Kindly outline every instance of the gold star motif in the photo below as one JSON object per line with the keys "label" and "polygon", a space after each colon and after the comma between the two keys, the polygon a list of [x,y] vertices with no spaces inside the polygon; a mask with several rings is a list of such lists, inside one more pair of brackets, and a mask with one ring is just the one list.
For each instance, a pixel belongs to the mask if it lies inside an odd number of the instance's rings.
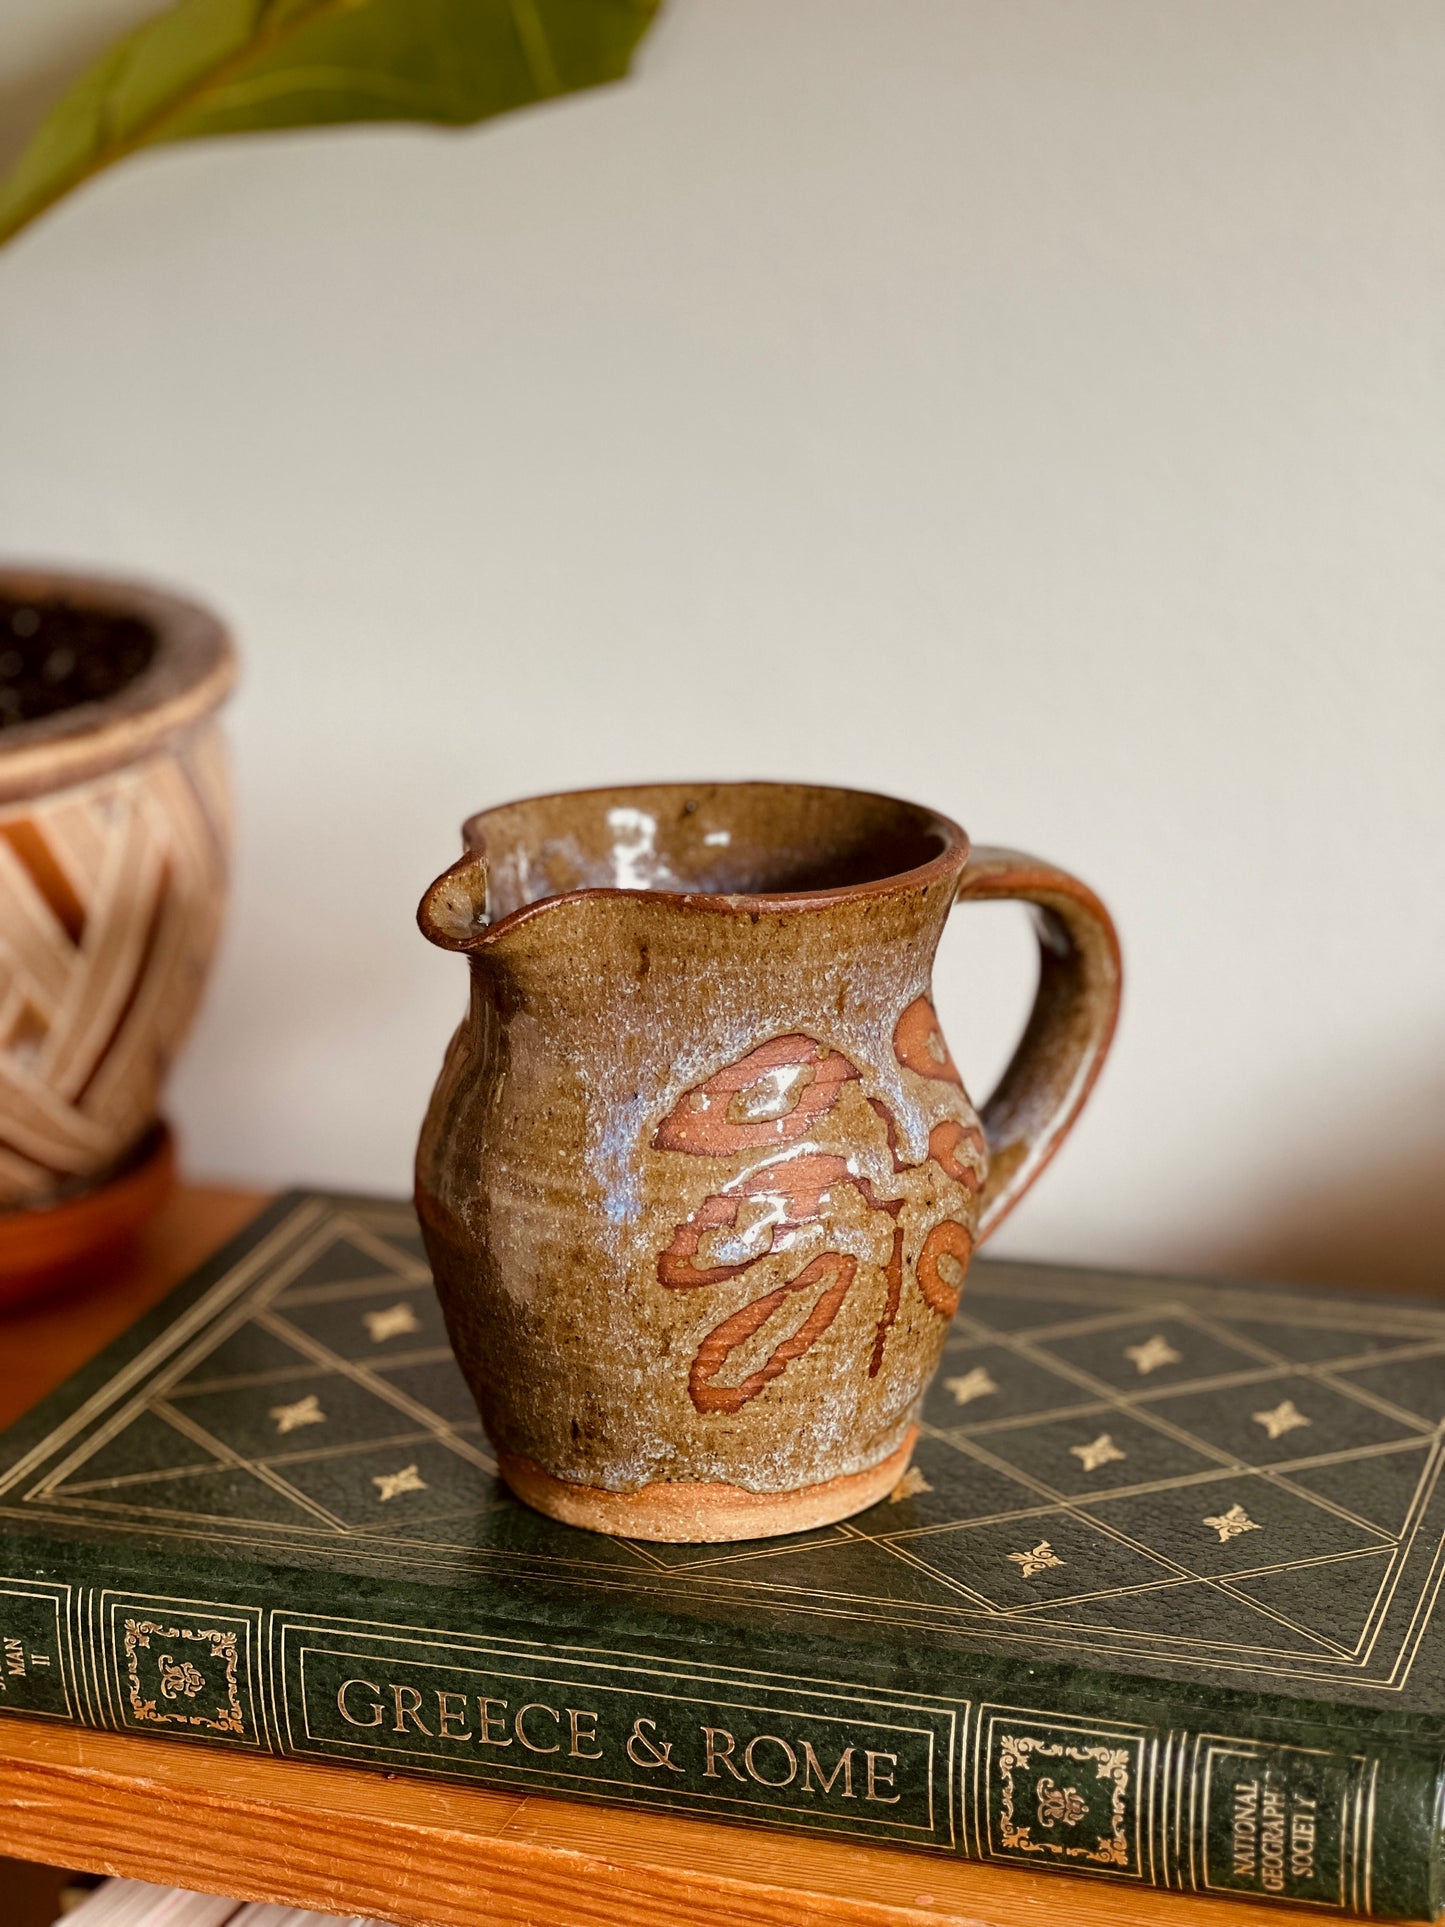
{"label": "gold star motif", "polygon": [[324,1422],[326,1417],[319,1405],[318,1395],[311,1394],[294,1403],[271,1408],[269,1415],[275,1422],[278,1434],[285,1435],[301,1427]]}
{"label": "gold star motif", "polygon": [[364,1320],[373,1343],[380,1343],[392,1337],[417,1332],[420,1327],[411,1305],[403,1302],[382,1310],[364,1313]]}
{"label": "gold star motif", "polygon": [[426,1483],[420,1476],[418,1468],[414,1462],[394,1474],[373,1476],[372,1482],[378,1489],[378,1502],[386,1502],[401,1494],[428,1489]]}
{"label": "gold star motif", "polygon": [[944,1381],[945,1388],[950,1391],[959,1406],[964,1406],[979,1398],[996,1393],[999,1388],[985,1367],[979,1366],[960,1376],[949,1378]]}
{"label": "gold star motif", "polygon": [[1071,1454],[1079,1459],[1083,1471],[1092,1472],[1108,1463],[1123,1460],[1127,1455],[1115,1445],[1109,1433],[1103,1433],[1090,1443],[1073,1446],[1069,1448]]}
{"label": "gold star motif", "polygon": [[1007,1555],[1008,1559],[1019,1566],[1023,1578],[1030,1579],[1037,1573],[1048,1569],[1061,1567],[1065,1563],[1055,1554],[1048,1540],[1041,1540],[1030,1552],[1012,1552]]}
{"label": "gold star motif", "polygon": [[1156,1334],[1140,1344],[1124,1348],[1124,1356],[1132,1361],[1141,1375],[1146,1375],[1165,1365],[1181,1362],[1181,1356],[1162,1335]]}
{"label": "gold star motif", "polygon": [[917,1466],[910,1466],[888,1495],[890,1503],[896,1504],[917,1495],[932,1492],[933,1488]]}
{"label": "gold star motif", "polygon": [[1309,1426],[1312,1422],[1308,1417],[1299,1412],[1292,1400],[1285,1399],[1273,1409],[1252,1414],[1253,1421],[1265,1429],[1270,1440],[1274,1440],[1295,1429]]}
{"label": "gold star motif", "polygon": [[1205,1517],[1202,1522],[1204,1526],[1217,1530],[1221,1545],[1245,1533],[1263,1528],[1249,1518],[1242,1505],[1236,1502],[1226,1513]]}

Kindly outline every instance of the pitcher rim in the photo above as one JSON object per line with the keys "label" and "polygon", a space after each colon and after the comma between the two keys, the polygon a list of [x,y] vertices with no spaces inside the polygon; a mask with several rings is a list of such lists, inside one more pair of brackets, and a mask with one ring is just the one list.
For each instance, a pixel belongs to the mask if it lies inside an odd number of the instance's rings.
{"label": "pitcher rim", "polygon": [[[844,902],[907,894],[959,876],[969,857],[970,839],[958,821],[930,807],[886,792],[846,785],[772,779],[698,779],[647,783],[606,784],[537,793],[501,802],[469,815],[462,823],[463,855],[428,888],[417,911],[423,934],[445,948],[471,953],[485,948],[522,923],[567,902],[609,899],[662,899],[684,910],[739,915],[822,910]],[[611,884],[579,886],[523,904],[492,921],[478,921],[474,904],[469,924],[457,917],[456,887],[469,896],[468,879],[485,882],[487,848],[482,826],[500,813],[530,804],[612,797],[620,802],[668,790],[684,795],[689,791],[809,791],[820,796],[859,798],[883,803],[914,816],[923,832],[935,831],[943,846],[926,862],[863,881],[796,891],[732,892],[664,889]]]}

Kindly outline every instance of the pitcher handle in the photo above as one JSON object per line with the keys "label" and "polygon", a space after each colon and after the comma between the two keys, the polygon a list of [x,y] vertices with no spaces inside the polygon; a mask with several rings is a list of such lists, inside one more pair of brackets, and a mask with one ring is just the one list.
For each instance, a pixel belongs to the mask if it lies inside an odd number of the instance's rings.
{"label": "pitcher handle", "polygon": [[992,1234],[1040,1174],[1075,1121],[1101,1069],[1115,1029],[1123,980],[1119,941],[1107,909],[1087,886],[1064,870],[1031,855],[1004,848],[982,846],[973,849],[957,885],[955,902],[1013,899],[1033,904],[1041,972],[1033,1007],[1018,1046],[980,1115],[989,1151],[989,1173],[982,1197],[978,1242]]}
{"label": "pitcher handle", "polygon": [[487,861],[481,850],[468,850],[427,888],[418,907],[417,920],[423,935],[446,950],[465,954],[480,947],[487,937]]}

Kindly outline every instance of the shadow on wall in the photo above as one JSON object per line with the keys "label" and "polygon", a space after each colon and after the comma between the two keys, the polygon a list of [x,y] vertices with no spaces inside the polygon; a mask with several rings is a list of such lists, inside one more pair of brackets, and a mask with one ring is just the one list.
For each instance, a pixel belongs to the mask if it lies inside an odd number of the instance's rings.
{"label": "shadow on wall", "polygon": [[[1412,1092],[1361,1107],[1349,1131],[1321,1126],[1313,1171],[1305,1181],[1281,1187],[1277,1200],[1237,1225],[1236,1232],[1200,1253],[1208,1270],[1229,1275],[1388,1293],[1445,1296],[1445,1071],[1436,1070]],[[1341,1116],[1339,1099],[1320,1107],[1322,1117]],[[1442,1064],[1445,1053],[1423,1050],[1419,1056]]]}

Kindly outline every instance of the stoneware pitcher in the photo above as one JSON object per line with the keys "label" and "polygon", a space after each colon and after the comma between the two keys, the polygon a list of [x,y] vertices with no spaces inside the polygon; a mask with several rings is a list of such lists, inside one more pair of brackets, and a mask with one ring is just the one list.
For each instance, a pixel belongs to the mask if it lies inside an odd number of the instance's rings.
{"label": "stoneware pitcher", "polygon": [[[465,855],[429,888],[418,914],[425,935],[471,961],[471,1006],[451,1045],[420,1136],[416,1203],[452,1341],[511,1489],[542,1512],[583,1527],[652,1540],[755,1539],[851,1516],[892,1491],[909,1466],[920,1400],[936,1368],[972,1250],[1019,1201],[1077,1115],[1111,1041],[1120,991],[1119,949],[1107,911],[1084,885],[1050,864],[1008,850],[976,849],[950,819],[911,803],[835,787],[742,783],[635,787],[542,797],[479,813],[464,826]],[[1032,1018],[996,1092],[976,1112],[942,1036],[931,998],[931,963],[952,904],[1003,897],[1036,905],[1041,972]]]}

